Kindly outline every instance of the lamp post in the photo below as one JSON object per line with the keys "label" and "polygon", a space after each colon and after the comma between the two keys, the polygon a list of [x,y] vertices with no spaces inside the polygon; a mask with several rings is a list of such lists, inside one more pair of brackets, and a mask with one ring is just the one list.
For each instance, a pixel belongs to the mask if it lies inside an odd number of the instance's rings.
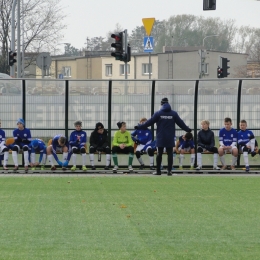
{"label": "lamp post", "polygon": [[[202,78],[203,76],[203,71],[202,73],[203,69],[203,64],[205,63],[202,63],[202,62],[205,57],[203,53],[204,50],[201,50],[200,53],[200,61],[201,59],[200,66],[201,64],[200,69],[200,73],[199,78]],[[213,35],[210,35],[203,38],[203,42],[202,46],[204,47],[204,41],[206,38],[220,36],[217,34]]]}
{"label": "lamp post", "polygon": [[210,35],[203,38],[203,48],[204,46],[204,41],[205,39],[210,37],[219,36],[218,34],[214,35]]}

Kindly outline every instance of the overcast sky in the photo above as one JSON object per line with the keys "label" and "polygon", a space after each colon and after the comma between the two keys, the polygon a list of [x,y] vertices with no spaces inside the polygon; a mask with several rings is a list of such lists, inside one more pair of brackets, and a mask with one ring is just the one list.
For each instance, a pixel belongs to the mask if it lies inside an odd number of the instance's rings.
{"label": "overcast sky", "polygon": [[203,11],[203,0],[162,0],[158,1],[152,0],[132,0],[128,1],[118,0],[112,0],[108,1],[100,0],[60,0],[67,18],[64,21],[68,28],[64,31],[64,38],[61,42],[71,43],[75,47],[80,48],[85,46],[87,36],[88,38],[101,36],[106,37],[107,33],[115,29],[117,23],[130,34],[135,27],[142,26],[142,18],[149,18],[153,17],[157,20],[168,20],[170,16],[185,14],[190,14],[198,16],[211,17],[219,17],[224,20],[231,19],[235,19],[238,26],[245,25],[260,28],[260,1],[252,0],[216,0],[216,11]]}

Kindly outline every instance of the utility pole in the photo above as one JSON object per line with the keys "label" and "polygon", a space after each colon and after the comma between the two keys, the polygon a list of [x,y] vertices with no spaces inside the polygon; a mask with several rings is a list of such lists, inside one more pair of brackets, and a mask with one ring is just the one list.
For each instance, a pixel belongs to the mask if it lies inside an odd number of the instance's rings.
{"label": "utility pole", "polygon": [[[12,5],[12,9],[11,24],[11,51],[14,52],[15,50],[15,10],[17,2],[17,0],[14,0]],[[14,66],[10,66],[10,75],[11,77],[15,77],[15,70]]]}
{"label": "utility pole", "polygon": [[124,60],[125,66],[125,79],[127,79],[128,78],[127,73],[128,75],[127,66],[127,52],[128,50],[127,45],[128,47],[127,40],[127,29],[124,30],[125,35],[124,40],[125,40],[124,44],[125,48],[125,55],[126,59]]}

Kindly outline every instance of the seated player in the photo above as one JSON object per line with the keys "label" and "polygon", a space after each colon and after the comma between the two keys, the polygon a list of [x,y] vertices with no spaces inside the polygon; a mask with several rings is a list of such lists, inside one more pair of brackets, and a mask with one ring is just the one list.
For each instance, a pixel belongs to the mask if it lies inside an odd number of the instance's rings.
{"label": "seated player", "polygon": [[129,154],[128,165],[128,167],[129,171],[133,171],[132,164],[134,153],[133,141],[131,137],[130,132],[126,130],[126,123],[121,121],[117,123],[119,130],[115,132],[113,140],[112,156],[114,163],[114,165],[113,172],[117,172],[118,168],[118,162],[117,153],[120,153]]}
{"label": "seated player", "polygon": [[231,170],[235,170],[235,166],[237,161],[238,154],[238,150],[236,145],[237,141],[237,132],[236,130],[232,128],[232,122],[231,118],[226,117],[224,120],[224,128],[220,129],[219,134],[219,142],[220,146],[218,149],[219,157],[222,164],[222,166],[221,170],[223,170],[227,169],[227,166],[225,162],[225,158],[224,155],[229,151],[232,155],[232,159]]}
{"label": "seated player", "polygon": [[218,150],[216,146],[215,148],[215,143],[214,132],[209,128],[210,122],[207,120],[202,120],[201,123],[201,127],[202,129],[198,132],[197,141],[197,160],[198,168],[197,166],[196,170],[201,170],[202,168],[202,152],[209,151],[209,152],[213,152],[213,170],[220,170],[220,169],[217,164],[218,164]]}
{"label": "seated player", "polygon": [[71,132],[69,143],[71,147],[72,157],[72,162],[73,166],[71,168],[72,172],[76,170],[76,159],[77,153],[81,152],[80,153],[82,157],[82,170],[85,171],[87,170],[86,165],[86,148],[87,136],[86,132],[82,130],[82,123],[81,121],[77,121],[74,123],[75,129],[72,133]]}
{"label": "seated player", "polygon": [[176,145],[177,147],[176,151],[177,149],[180,153],[179,164],[179,169],[182,170],[183,168],[182,163],[183,165],[184,153],[186,152],[190,152],[191,154],[190,165],[190,169],[192,170],[194,169],[195,153],[195,147],[192,133],[188,132],[184,135],[180,136],[178,141]]}
{"label": "seated player", "polygon": [[14,171],[18,170],[18,154],[20,150],[21,149],[22,149],[24,157],[24,167],[25,171],[28,171],[29,159],[29,145],[32,139],[30,129],[26,128],[25,127],[25,121],[21,118],[20,117],[17,121],[17,126],[18,128],[13,131],[14,143],[15,144],[10,145],[10,147],[12,150],[12,156],[14,164]]}
{"label": "seated player", "polygon": [[[71,154],[70,152],[69,154],[69,145],[68,141],[66,137],[60,134],[53,137],[51,145],[50,144],[47,148],[47,157],[51,165],[51,170],[56,170],[56,168],[53,162],[53,156],[60,167],[61,166],[63,170],[66,170],[66,168],[68,165]],[[63,162],[59,160],[58,155],[57,157],[57,152],[59,153],[63,153]]]}
{"label": "seated player", "polygon": [[[139,129],[132,132],[131,135],[132,139],[137,145],[135,155],[136,153],[136,157],[140,164],[141,165],[139,169],[142,170],[144,167],[144,163],[141,157],[141,152],[144,148],[145,146],[149,145],[152,141],[152,135],[151,131],[147,128],[143,129]],[[151,148],[150,150],[149,148],[150,155],[148,152],[150,158],[150,162],[151,162],[152,159],[152,163],[154,160],[154,153]],[[146,118],[141,118],[139,122],[139,126],[140,125],[144,124],[147,120]],[[150,170],[152,168],[155,170],[153,167],[153,163],[152,165],[152,167],[150,163]],[[146,148],[144,151],[146,152]]]}
{"label": "seated player", "polygon": [[238,133],[238,144],[240,149],[243,153],[243,155],[245,166],[246,172],[248,172],[250,171],[248,155],[250,153],[253,158],[256,154],[255,149],[256,144],[256,140],[254,135],[252,131],[247,129],[247,124],[246,120],[241,120],[239,126],[240,126],[240,130]]}
{"label": "seated player", "polygon": [[[39,165],[41,165],[41,170],[45,170],[46,158],[46,146],[44,142],[40,139],[34,139],[29,145],[29,152],[30,164],[32,168],[32,170],[35,170],[35,166],[36,167]],[[38,163],[37,161],[36,163],[36,152],[38,152],[40,154]]]}
{"label": "seated player", "polygon": [[[101,122],[97,122],[96,125],[95,130],[91,133],[90,140],[90,154],[89,154],[91,166],[92,166],[92,170],[95,170],[94,158],[94,154],[97,150],[99,153],[104,152],[106,153],[106,165],[104,169],[109,171],[109,167],[111,162],[111,151],[110,142],[108,134],[108,132],[105,128],[104,130],[104,126]],[[100,158],[101,161],[101,154],[99,154]]]}

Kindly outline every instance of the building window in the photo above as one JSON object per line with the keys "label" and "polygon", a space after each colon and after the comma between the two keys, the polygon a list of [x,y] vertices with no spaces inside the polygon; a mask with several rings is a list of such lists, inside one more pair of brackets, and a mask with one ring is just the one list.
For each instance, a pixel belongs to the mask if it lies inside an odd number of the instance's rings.
{"label": "building window", "polygon": [[[122,64],[120,66],[120,75],[125,75],[125,66],[126,65]],[[130,73],[130,66],[131,65],[127,64],[127,72],[128,76]]]}
{"label": "building window", "polygon": [[105,75],[108,76],[112,76],[112,64],[106,64],[105,67]]}
{"label": "building window", "polygon": [[71,67],[63,67],[62,70],[64,78],[65,77],[71,77]]}
{"label": "building window", "polygon": [[204,63],[203,69],[202,67],[201,69],[201,64],[199,61],[198,66],[198,70],[199,74],[201,70],[202,69],[203,74],[209,74],[209,63]]}
{"label": "building window", "polygon": [[[149,63],[145,63],[143,64],[142,65],[142,74],[147,75],[145,74],[149,74]],[[152,75],[152,64],[150,64],[150,71]]]}

